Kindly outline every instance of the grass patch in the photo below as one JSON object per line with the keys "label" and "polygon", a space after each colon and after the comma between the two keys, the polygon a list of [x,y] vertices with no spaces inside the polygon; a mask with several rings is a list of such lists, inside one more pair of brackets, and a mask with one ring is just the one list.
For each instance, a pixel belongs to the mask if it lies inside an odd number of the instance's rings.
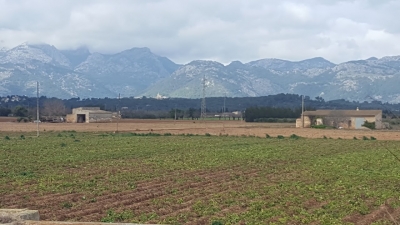
{"label": "grass patch", "polygon": [[101,222],[108,223],[113,223],[127,221],[132,220],[130,219],[134,218],[134,214],[130,211],[125,211],[118,213],[113,210],[108,210],[106,216],[101,219]]}
{"label": "grass patch", "polygon": [[325,129],[329,127],[325,125],[324,125],[312,125],[311,128],[318,129]]}
{"label": "grass patch", "polygon": [[63,202],[62,205],[63,208],[65,208],[69,209],[73,207],[73,204],[70,202]]}

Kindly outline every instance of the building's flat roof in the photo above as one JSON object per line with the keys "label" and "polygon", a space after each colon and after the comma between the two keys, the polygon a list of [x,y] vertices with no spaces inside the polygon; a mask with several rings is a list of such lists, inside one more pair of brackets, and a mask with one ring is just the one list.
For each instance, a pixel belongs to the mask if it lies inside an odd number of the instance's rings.
{"label": "building's flat roof", "polygon": [[90,113],[103,114],[112,114],[112,112],[101,110],[84,110],[87,111]]}
{"label": "building's flat roof", "polygon": [[317,110],[315,111],[306,111],[304,112],[304,116],[375,116],[382,113],[382,110]]}

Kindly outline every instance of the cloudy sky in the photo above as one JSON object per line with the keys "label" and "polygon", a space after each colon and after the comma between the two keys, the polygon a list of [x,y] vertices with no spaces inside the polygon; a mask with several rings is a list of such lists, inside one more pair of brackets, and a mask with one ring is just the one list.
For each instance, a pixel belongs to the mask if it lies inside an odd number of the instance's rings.
{"label": "cloudy sky", "polygon": [[400,20],[398,16],[400,9],[400,0],[240,0],[28,0],[0,0],[0,47],[11,48],[24,42],[35,43],[39,42],[51,44],[60,49],[71,49],[86,45],[92,52],[113,53],[134,47],[148,47],[155,53],[169,58],[178,63],[187,63],[196,59],[216,60],[223,63],[228,63],[234,60],[245,62],[263,58],[278,58],[290,60],[299,60],[320,56],[337,63],[355,59],[364,59],[373,56],[400,55]]}

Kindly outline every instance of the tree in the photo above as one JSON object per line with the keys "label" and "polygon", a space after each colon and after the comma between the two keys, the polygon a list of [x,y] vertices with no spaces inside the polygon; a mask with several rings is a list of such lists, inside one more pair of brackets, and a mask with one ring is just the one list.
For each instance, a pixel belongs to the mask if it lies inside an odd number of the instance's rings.
{"label": "tree", "polygon": [[62,116],[66,114],[66,111],[65,106],[62,100],[54,98],[50,99],[46,99],[43,104],[43,110],[41,114],[47,116]]}
{"label": "tree", "polygon": [[6,108],[0,107],[0,116],[9,116],[7,115],[11,114],[12,111],[10,109]]}
{"label": "tree", "polygon": [[14,116],[21,117],[27,117],[28,113],[28,111],[25,107],[21,106],[16,106],[13,111]]}
{"label": "tree", "polygon": [[188,117],[192,119],[193,120],[195,116],[196,109],[192,108],[189,108],[187,111],[187,113]]}

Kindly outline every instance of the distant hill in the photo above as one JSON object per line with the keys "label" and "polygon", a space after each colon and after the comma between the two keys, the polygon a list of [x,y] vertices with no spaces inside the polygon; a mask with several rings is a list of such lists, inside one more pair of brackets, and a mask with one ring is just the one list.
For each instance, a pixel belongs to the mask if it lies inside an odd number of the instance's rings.
{"label": "distant hill", "polygon": [[33,96],[36,90],[36,80],[41,83],[41,94],[51,97],[67,98],[76,97],[86,98],[99,97],[117,97],[119,92],[123,96],[141,96],[154,97],[158,94],[169,97],[198,98],[202,96],[202,78],[206,77],[206,97],[243,97],[262,96],[281,93],[304,94],[313,97],[320,96],[327,100],[340,99],[363,101],[379,100],[379,101],[396,103],[400,102],[400,95],[397,85],[400,80],[400,56],[389,56],[378,59],[374,57],[364,60],[358,60],[337,64],[320,57],[295,62],[279,59],[262,59],[246,63],[235,61],[227,65],[212,61],[196,60],[184,65],[179,65],[164,57],[156,55],[147,48],[133,48],[114,54],[91,53],[88,49],[83,47],[75,50],[59,50],[55,47],[47,44],[35,45],[24,43],[11,49],[0,49],[0,96],[15,94]]}

